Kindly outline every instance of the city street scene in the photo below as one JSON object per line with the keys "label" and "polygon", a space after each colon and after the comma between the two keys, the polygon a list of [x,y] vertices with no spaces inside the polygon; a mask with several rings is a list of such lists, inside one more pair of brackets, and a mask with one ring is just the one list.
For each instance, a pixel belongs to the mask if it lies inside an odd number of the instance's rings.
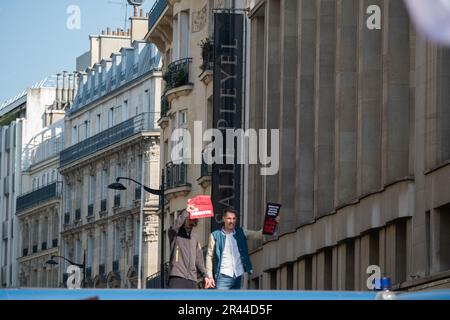
{"label": "city street scene", "polygon": [[217,315],[272,315],[279,311],[274,300],[450,300],[450,0],[28,0],[0,2],[1,59],[0,96],[0,300],[262,300],[258,305],[221,305],[220,310],[200,304],[179,303],[173,313],[208,318]]}

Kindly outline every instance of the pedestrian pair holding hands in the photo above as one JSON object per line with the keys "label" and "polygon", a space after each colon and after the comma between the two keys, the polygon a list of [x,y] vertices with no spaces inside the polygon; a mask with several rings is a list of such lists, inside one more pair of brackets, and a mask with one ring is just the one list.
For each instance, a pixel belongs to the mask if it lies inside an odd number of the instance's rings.
{"label": "pedestrian pair holding hands", "polygon": [[[206,268],[204,262],[203,255],[196,231],[198,220],[189,218],[189,207],[178,216],[175,222],[169,229],[168,236],[169,236],[171,253],[170,255],[169,288],[174,289],[196,289],[198,275],[204,279],[204,285],[205,289],[216,288],[220,290],[241,289],[242,285],[242,277],[245,271],[250,275],[254,272],[248,253],[247,240],[255,240],[263,238],[262,230],[256,231],[246,230],[236,225],[238,212],[231,208],[223,210],[223,228],[212,232],[209,238],[206,259]],[[278,215],[276,222],[280,220]]]}

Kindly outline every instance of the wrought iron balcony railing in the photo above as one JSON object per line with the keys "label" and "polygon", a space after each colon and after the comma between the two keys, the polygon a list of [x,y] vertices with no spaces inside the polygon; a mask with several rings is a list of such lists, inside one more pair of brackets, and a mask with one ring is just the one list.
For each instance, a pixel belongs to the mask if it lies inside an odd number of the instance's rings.
{"label": "wrought iron balcony railing", "polygon": [[62,193],[62,182],[56,182],[36,190],[23,195],[17,198],[16,205],[16,212],[19,213],[27,209],[56,198],[60,198]]}
{"label": "wrought iron balcony railing", "polygon": [[174,164],[171,162],[165,166],[166,189],[170,189],[182,186],[184,186],[188,185],[187,182],[187,168],[186,164],[183,163],[179,164]]}
{"label": "wrought iron balcony railing", "polygon": [[167,0],[157,0],[150,11],[149,16],[148,29],[150,32],[154,26],[168,5]]}
{"label": "wrought iron balcony railing", "polygon": [[193,60],[190,58],[185,58],[173,62],[168,65],[165,74],[162,76],[166,83],[165,91],[167,91],[181,86],[190,84],[189,79],[189,72],[190,64]]}
{"label": "wrought iron balcony railing", "polygon": [[[146,278],[146,288],[150,288],[152,289],[159,288],[161,287],[161,283],[160,278],[161,273],[160,271]],[[165,263],[164,266],[164,276],[165,282],[164,286],[165,288],[167,283],[169,276],[168,278],[169,268],[169,263]]]}
{"label": "wrought iron balcony railing", "polygon": [[138,115],[87,139],[64,150],[60,154],[60,166],[64,166],[83,158],[103,149],[120,142],[132,136],[140,133],[143,131],[159,131],[159,128],[156,128],[155,123],[155,112],[143,113]]}

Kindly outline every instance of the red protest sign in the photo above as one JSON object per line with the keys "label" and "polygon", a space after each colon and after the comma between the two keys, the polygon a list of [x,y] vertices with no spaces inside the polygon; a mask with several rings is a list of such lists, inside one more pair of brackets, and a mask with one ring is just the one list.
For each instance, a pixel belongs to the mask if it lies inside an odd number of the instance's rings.
{"label": "red protest sign", "polygon": [[191,199],[188,199],[188,203],[187,210],[190,216],[190,219],[193,219],[206,218],[214,216],[213,211],[213,207],[212,202],[210,196],[200,195],[202,196],[197,196]]}
{"label": "red protest sign", "polygon": [[263,234],[268,235],[273,235],[275,231],[275,229],[277,225],[276,217],[279,215],[281,206],[280,204],[271,203],[267,203],[267,204],[264,223],[263,230]]}

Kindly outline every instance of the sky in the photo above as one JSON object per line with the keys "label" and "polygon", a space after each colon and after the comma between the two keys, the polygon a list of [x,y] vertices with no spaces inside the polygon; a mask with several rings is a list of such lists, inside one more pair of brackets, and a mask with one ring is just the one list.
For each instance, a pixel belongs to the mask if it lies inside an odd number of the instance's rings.
{"label": "sky", "polygon": [[[76,64],[76,57],[89,50],[89,34],[99,34],[109,26],[112,31],[125,26],[125,10],[129,18],[134,9],[130,6],[125,7],[126,0],[0,0],[0,103],[15,96],[48,76],[65,71],[74,72]],[[145,12],[149,12],[155,0],[145,0],[142,8]],[[127,29],[131,24],[127,19]],[[79,9],[79,20],[76,14]]]}

